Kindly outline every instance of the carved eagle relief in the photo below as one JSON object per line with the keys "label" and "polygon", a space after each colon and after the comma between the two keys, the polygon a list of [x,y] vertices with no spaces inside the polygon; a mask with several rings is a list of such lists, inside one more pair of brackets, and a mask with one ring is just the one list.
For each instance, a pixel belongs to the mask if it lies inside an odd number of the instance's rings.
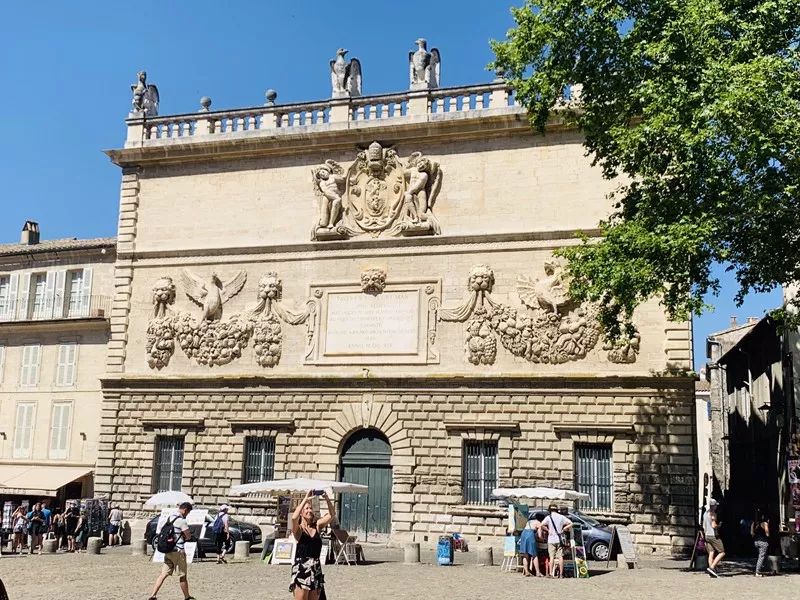
{"label": "carved eagle relief", "polygon": [[214,271],[207,281],[183,268],[179,275],[181,283],[187,296],[203,309],[203,320],[213,321],[220,320],[223,312],[222,308],[225,303],[241,291],[247,279],[246,271],[241,270],[232,278],[224,283]]}

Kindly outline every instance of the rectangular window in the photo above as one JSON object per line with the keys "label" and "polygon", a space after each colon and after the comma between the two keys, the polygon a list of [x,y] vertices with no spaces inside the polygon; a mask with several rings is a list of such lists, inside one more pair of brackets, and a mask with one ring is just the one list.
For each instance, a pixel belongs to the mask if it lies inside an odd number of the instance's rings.
{"label": "rectangular window", "polygon": [[0,276],[0,320],[8,318],[11,312],[10,276]]}
{"label": "rectangular window", "polygon": [[27,345],[22,347],[22,358],[20,378],[20,386],[29,387],[36,386],[39,381],[40,360],[41,348],[39,345]]}
{"label": "rectangular window", "polygon": [[275,444],[275,437],[247,437],[245,445],[245,452],[244,469],[242,483],[252,483],[271,480],[274,478]]}
{"label": "rectangular window", "polygon": [[31,319],[41,319],[46,318],[46,288],[47,280],[46,273],[35,273],[31,279]]}
{"label": "rectangular window", "polygon": [[75,378],[77,358],[77,343],[64,343],[59,346],[56,382],[56,386],[73,386],[75,383]]}
{"label": "rectangular window", "polygon": [[612,451],[611,445],[598,445],[576,444],[575,449],[576,481],[576,487],[578,491],[589,494],[590,500],[581,502],[581,508],[597,510],[612,510],[613,506]]}
{"label": "rectangular window", "polygon": [[53,404],[50,435],[49,456],[52,459],[66,459],[68,455],[71,426],[71,420],[72,402],[60,402]]}
{"label": "rectangular window", "polygon": [[169,491],[179,491],[181,487],[184,447],[184,437],[160,436],[156,440],[156,453],[155,462],[154,485],[156,492]]}
{"label": "rectangular window", "polygon": [[497,442],[466,441],[464,445],[463,462],[463,483],[464,503],[469,504],[482,504],[489,503],[492,490],[497,487]]}
{"label": "rectangular window", "polygon": [[83,316],[83,270],[69,271],[67,277],[67,291],[66,295],[67,301],[67,316],[72,317]]}
{"label": "rectangular window", "polygon": [[18,403],[16,411],[13,456],[15,458],[30,458],[33,439],[33,426],[35,407],[35,403]]}

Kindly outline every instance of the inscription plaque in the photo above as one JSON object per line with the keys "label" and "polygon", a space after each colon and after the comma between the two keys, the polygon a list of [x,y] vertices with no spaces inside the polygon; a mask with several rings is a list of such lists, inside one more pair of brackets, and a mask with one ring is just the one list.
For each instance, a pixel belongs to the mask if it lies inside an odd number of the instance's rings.
{"label": "inscription plaque", "polygon": [[420,302],[418,291],[388,291],[377,295],[370,295],[362,293],[333,293],[328,296],[325,341],[325,355],[414,355],[419,352]]}

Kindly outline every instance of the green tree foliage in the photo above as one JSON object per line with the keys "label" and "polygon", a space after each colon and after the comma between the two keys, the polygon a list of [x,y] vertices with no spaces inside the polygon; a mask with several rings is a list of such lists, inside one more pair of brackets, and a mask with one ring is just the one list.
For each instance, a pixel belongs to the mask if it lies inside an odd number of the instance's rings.
{"label": "green tree foliage", "polygon": [[612,214],[601,225],[602,237],[563,250],[572,279],[571,290],[580,299],[601,302],[601,319],[610,337],[616,337],[636,306],[651,297],[659,297],[672,318],[684,319],[703,310],[705,294],[720,291],[711,266],[721,262],[734,271],[739,285],[737,301],[750,291],[765,291],[800,278],[800,52],[800,1],[790,0],[540,0],[512,10],[516,23],[503,42],[492,42],[496,60],[493,66],[505,71],[521,104],[529,109],[531,124],[543,131],[556,102],[570,85],[581,85],[581,106],[571,116],[584,133],[587,153],[608,179],[617,179]]}

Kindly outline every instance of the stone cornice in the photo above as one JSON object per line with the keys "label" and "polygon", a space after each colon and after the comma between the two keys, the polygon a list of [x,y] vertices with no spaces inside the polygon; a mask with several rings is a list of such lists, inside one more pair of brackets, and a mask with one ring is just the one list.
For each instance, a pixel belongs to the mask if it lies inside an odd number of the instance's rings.
{"label": "stone cornice", "polygon": [[633,425],[620,425],[608,424],[586,423],[572,423],[568,424],[557,424],[553,425],[553,430],[558,437],[565,434],[580,433],[585,433],[589,432],[615,435],[620,436],[631,436],[635,435],[635,429]]}
{"label": "stone cornice", "polygon": [[140,424],[143,428],[148,429],[163,427],[178,427],[195,429],[204,427],[204,419],[202,418],[161,416],[163,417],[145,417],[140,419]]}
{"label": "stone cornice", "polygon": [[171,377],[142,375],[105,376],[100,379],[103,390],[108,393],[119,391],[157,393],[171,393],[182,392],[194,394],[206,390],[218,395],[250,393],[262,393],[266,390],[274,390],[312,393],[361,390],[374,392],[409,391],[425,392],[451,390],[456,394],[478,390],[508,395],[528,395],[533,392],[543,394],[586,396],[648,396],[668,393],[678,401],[693,400],[694,375],[688,374],[656,376],[652,375],[629,376],[549,375],[534,377],[498,373],[494,377],[478,376],[455,376],[448,374],[425,376],[377,377],[362,378],[324,375],[312,376],[258,376],[238,374],[188,375]]}
{"label": "stone cornice", "polygon": [[293,419],[272,419],[272,420],[252,418],[252,419],[245,418],[241,419],[225,419],[232,430],[236,431],[244,429],[261,429],[284,430],[295,430],[295,423]]}
{"label": "stone cornice", "polygon": [[478,429],[495,431],[514,432],[519,432],[519,423],[507,421],[503,422],[498,421],[445,419],[443,423],[446,431],[472,431]]}
{"label": "stone cornice", "polygon": [[[208,258],[221,256],[232,257],[243,262],[249,261],[258,255],[268,256],[270,260],[306,260],[313,252],[313,258],[330,257],[336,259],[341,252],[350,260],[360,254],[367,255],[415,254],[437,252],[449,254],[474,251],[474,246],[489,245],[489,250],[504,251],[515,248],[497,248],[498,244],[510,245],[517,244],[522,250],[532,248],[548,250],[579,242],[578,232],[574,230],[556,230],[550,231],[463,235],[450,235],[410,238],[387,238],[308,242],[276,245],[221,248],[192,248],[177,250],[121,251],[118,258],[144,261],[203,258],[203,262],[208,262]],[[601,233],[599,229],[587,229],[580,232],[590,237],[597,237]]]}

